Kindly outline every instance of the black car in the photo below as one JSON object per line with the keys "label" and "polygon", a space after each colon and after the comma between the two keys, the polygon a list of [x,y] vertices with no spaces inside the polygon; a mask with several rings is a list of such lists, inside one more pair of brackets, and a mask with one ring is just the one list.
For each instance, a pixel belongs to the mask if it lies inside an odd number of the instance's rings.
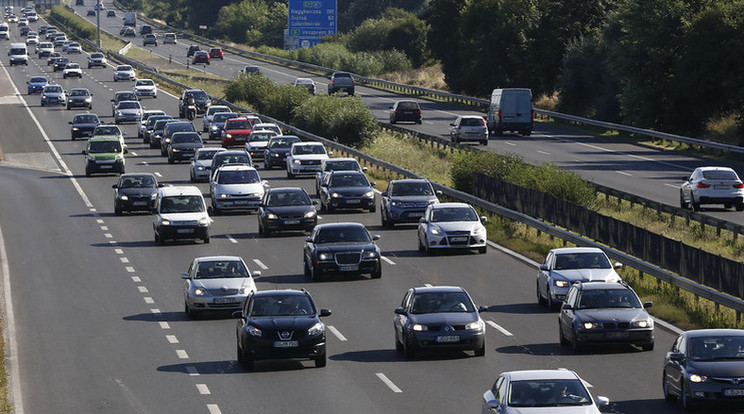
{"label": "black car", "polygon": [[371,188],[377,184],[373,182],[371,184],[364,173],[360,171],[332,171],[326,175],[320,185],[320,190],[319,194],[321,209],[330,213],[337,209],[365,209],[371,212],[376,211],[375,197],[374,190]]}
{"label": "black car", "polygon": [[178,107],[179,117],[181,118],[185,118],[188,105],[189,98],[194,98],[197,111],[197,114],[204,114],[207,108],[211,103],[209,96],[204,90],[196,89],[188,89],[184,91],[179,99]]}
{"label": "black car", "polygon": [[410,359],[414,357],[416,351],[435,351],[472,350],[476,356],[484,356],[486,348],[485,339],[485,324],[478,314],[488,309],[484,306],[476,307],[468,293],[462,287],[448,286],[436,286],[434,287],[419,287],[409,289],[404,296],[400,307],[395,309],[394,326],[396,351],[404,353],[405,357]]}
{"label": "black car", "polygon": [[296,136],[287,135],[283,135],[270,138],[267,144],[264,155],[264,169],[271,169],[275,166],[284,167],[286,166],[286,157],[293,143],[297,142],[301,142],[300,138]]}
{"label": "black car", "polygon": [[258,216],[258,233],[264,235],[268,235],[276,231],[285,231],[289,230],[311,232],[317,223],[317,213],[313,203],[304,188],[284,187],[282,188],[271,188],[266,191],[260,205]]}
{"label": "black car", "polygon": [[665,357],[663,372],[663,392],[666,401],[680,400],[682,407],[687,409],[702,403],[719,402],[730,402],[740,407],[744,400],[744,330],[736,329],[703,329],[683,332],[678,337]]}
{"label": "black car", "polygon": [[93,96],[87,88],[72,88],[67,97],[67,102],[66,106],[68,110],[74,107],[81,107],[89,109],[92,109],[92,96]]}
{"label": "black car", "polygon": [[304,290],[267,290],[250,293],[242,310],[232,314],[238,321],[236,329],[238,362],[248,371],[252,371],[256,360],[276,359],[313,360],[316,367],[325,367],[327,362],[326,349],[326,328],[319,318],[332,315],[329,309],[317,309],[310,294]]}
{"label": "black car", "polygon": [[47,63],[48,67],[50,65],[53,65],[56,61],[62,57],[60,52],[51,52],[48,56]]}
{"label": "black car", "polygon": [[197,148],[202,148],[204,145],[198,133],[194,132],[176,132],[171,137],[170,143],[168,147],[168,162],[171,164],[177,161],[190,160],[194,155]]}
{"label": "black car", "polygon": [[197,132],[192,122],[188,121],[178,121],[176,122],[168,123],[164,126],[160,147],[162,156],[168,156],[171,139],[173,134],[179,132]]}
{"label": "black car", "polygon": [[149,147],[153,149],[156,148],[161,148],[161,143],[163,139],[164,129],[166,124],[174,122],[178,122],[178,120],[170,118],[171,119],[162,119],[155,122],[149,135]]}
{"label": "black car", "polygon": [[303,260],[304,275],[315,281],[320,281],[325,273],[356,274],[370,274],[373,279],[381,278],[381,257],[380,248],[373,242],[379,239],[379,235],[371,236],[365,227],[359,223],[342,223],[317,224],[310,237],[306,238],[304,247]]}
{"label": "black car", "polygon": [[85,137],[86,138],[92,136],[94,130],[101,122],[96,114],[88,113],[82,113],[74,116],[72,121],[68,123],[71,125],[71,139],[74,140],[77,138]]}
{"label": "black car", "polygon": [[192,57],[196,51],[198,51],[202,50],[200,46],[198,45],[190,45],[187,51],[187,57]]}
{"label": "black car", "polygon": [[64,70],[65,66],[69,63],[70,63],[70,59],[66,57],[59,57],[53,61],[53,71],[55,72]]}
{"label": "black car", "polygon": [[243,150],[229,150],[225,151],[220,151],[214,155],[211,166],[211,170],[213,174],[221,167],[228,164],[237,165],[245,165],[253,167],[253,163],[249,153]]}
{"label": "black car", "polygon": [[94,9],[89,9],[87,12],[87,16],[96,16],[96,10]]}
{"label": "black car", "polygon": [[114,214],[119,215],[126,211],[145,211],[149,212],[153,206],[158,192],[158,188],[164,186],[158,183],[156,177],[150,173],[129,173],[120,175],[117,184],[112,185],[114,192]]}
{"label": "black car", "polygon": [[632,288],[625,283],[597,282],[576,282],[567,293],[559,315],[559,339],[562,346],[571,345],[575,351],[579,351],[589,344],[631,344],[639,346],[646,351],[654,350],[654,325],[653,320],[645,309],[652,306],[652,302],[642,302]]}
{"label": "black car", "polygon": [[155,125],[157,121],[161,120],[165,120],[174,119],[169,115],[155,115],[149,117],[145,123],[143,134],[142,139],[143,137],[143,143],[150,143],[151,136]]}
{"label": "black car", "polygon": [[390,107],[390,111],[389,120],[391,124],[395,124],[397,122],[406,121],[413,122],[417,124],[422,124],[422,113],[418,101],[402,100],[400,101],[396,101],[394,105]]}
{"label": "black car", "polygon": [[381,221],[383,226],[391,228],[397,223],[417,223],[423,216],[428,206],[439,201],[437,196],[442,194],[441,191],[435,191],[429,181],[424,179],[404,179],[390,181],[387,190],[382,193],[381,208]]}

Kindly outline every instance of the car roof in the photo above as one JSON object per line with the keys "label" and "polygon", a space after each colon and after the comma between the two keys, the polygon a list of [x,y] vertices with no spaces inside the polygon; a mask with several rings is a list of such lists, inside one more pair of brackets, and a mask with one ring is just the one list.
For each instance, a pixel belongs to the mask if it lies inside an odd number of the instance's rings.
{"label": "car roof", "polygon": [[167,187],[162,187],[160,190],[160,194],[163,196],[192,195],[197,195],[202,196],[201,190],[195,186],[171,186]]}
{"label": "car roof", "polygon": [[557,248],[550,250],[556,254],[563,254],[584,253],[604,253],[600,248],[592,247],[567,247],[565,248]]}
{"label": "car roof", "polygon": [[295,192],[306,192],[303,188],[299,187],[278,187],[276,188],[271,188],[267,189],[266,193],[272,193],[281,191],[285,191],[290,192],[290,191]]}
{"label": "car roof", "polygon": [[289,295],[306,296],[310,296],[308,292],[304,290],[288,289],[278,289],[274,290],[263,290],[254,292],[254,297],[264,296],[281,295]]}
{"label": "car roof", "polygon": [[473,207],[466,203],[456,202],[447,202],[445,203],[439,203],[430,205],[429,207],[435,209],[445,208],[462,207]]}
{"label": "car roof", "polygon": [[319,224],[315,227],[318,228],[324,228],[345,227],[362,227],[366,228],[363,224],[355,222],[338,222],[336,223],[327,223]]}
{"label": "car roof", "polygon": [[583,290],[598,290],[609,289],[628,290],[632,290],[628,285],[624,283],[612,282],[600,282],[591,281],[589,282],[578,282],[573,285]]}
{"label": "car roof", "polygon": [[699,329],[695,330],[684,331],[685,335],[689,338],[703,337],[712,336],[744,336],[744,330],[740,329]]}
{"label": "car roof", "polygon": [[247,151],[243,150],[226,150],[221,152],[220,153],[220,154],[224,154],[226,156],[240,154],[248,154]]}
{"label": "car roof", "polygon": [[445,292],[465,292],[464,288],[457,286],[423,286],[421,287],[416,287],[412,289],[417,293],[424,293]]}
{"label": "car roof", "polygon": [[241,164],[227,164],[220,167],[219,166],[219,170],[230,171],[249,171],[251,170],[256,171],[256,167],[251,167],[247,165]]}
{"label": "car roof", "polygon": [[397,183],[429,183],[429,180],[425,179],[400,179],[398,180],[392,180],[391,179],[390,184]]}
{"label": "car roof", "polygon": [[356,161],[358,162],[355,158],[347,157],[337,157],[335,158],[329,158],[322,161],[326,163],[337,161],[340,162]]}
{"label": "car roof", "polygon": [[319,142],[297,142],[292,144],[294,146],[323,146],[323,144]]}
{"label": "car roof", "polygon": [[579,379],[578,375],[573,371],[560,369],[554,370],[524,370],[503,372],[503,375],[508,375],[511,381],[512,381],[543,379]]}
{"label": "car roof", "polygon": [[333,170],[335,171],[330,171],[328,172],[331,176],[336,175],[361,175],[365,176],[364,172],[356,170],[347,170],[337,171]]}
{"label": "car roof", "polygon": [[236,260],[238,260],[243,261],[241,257],[237,256],[221,255],[216,255],[214,256],[208,256],[196,257],[194,260],[198,262],[221,261]]}
{"label": "car roof", "polygon": [[114,141],[119,142],[119,138],[113,135],[98,135],[100,136],[95,136],[88,139],[89,142],[110,141]]}

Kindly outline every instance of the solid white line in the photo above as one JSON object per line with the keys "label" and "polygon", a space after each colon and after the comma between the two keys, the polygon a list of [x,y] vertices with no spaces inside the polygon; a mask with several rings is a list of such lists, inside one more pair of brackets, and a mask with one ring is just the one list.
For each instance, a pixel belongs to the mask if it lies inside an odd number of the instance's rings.
{"label": "solid white line", "polygon": [[176,350],[176,355],[177,353],[178,358],[183,359],[189,359],[189,357],[185,350]]}
{"label": "solid white line", "polygon": [[390,380],[382,373],[376,373],[376,376],[394,392],[397,393],[402,393],[402,390],[399,388]]}
{"label": "solid white line", "polygon": [[144,286],[138,286],[138,289],[140,293],[147,293],[148,291],[148,289]]}
{"label": "solid white line", "polygon": [[24,414],[19,363],[18,352],[18,347],[15,327],[16,327],[12,302],[9,267],[7,254],[1,228],[0,229],[0,260],[1,264],[0,271],[2,274],[4,293],[6,318],[7,324],[5,327],[8,342],[7,347],[8,355],[6,355],[10,369],[11,375],[9,379],[14,409],[13,411],[18,414]]}
{"label": "solid white line", "polygon": [[539,150],[536,152],[546,155],[551,155],[551,153],[540,150]]}
{"label": "solid white line", "polygon": [[197,389],[201,395],[210,395],[211,393],[209,389],[206,384],[196,384]]}
{"label": "solid white line", "polygon": [[154,304],[155,302],[153,298],[151,297],[145,297],[143,298],[147,305],[148,304]]}
{"label": "solid white line", "polygon": [[489,320],[484,322],[488,323],[487,324],[498,330],[504,334],[506,336],[512,336],[514,335],[507,330],[495,323],[495,322]]}
{"label": "solid white line", "polygon": [[269,269],[268,266],[267,266],[258,259],[253,259],[254,263],[256,263],[262,270],[266,270]]}
{"label": "solid white line", "polygon": [[540,263],[537,262],[532,259],[497,244],[491,241],[487,241],[487,244],[491,247],[495,248],[524,262],[535,267],[539,267]]}
{"label": "solid white line", "polygon": [[622,171],[615,171],[616,173],[630,177],[632,177],[632,174]]}
{"label": "solid white line", "polygon": [[232,235],[226,234],[225,237],[231,242],[235,244],[239,243],[238,242],[238,241],[231,236]]}
{"label": "solid white line", "polygon": [[165,330],[170,329],[168,322],[158,322],[161,329]]}
{"label": "solid white line", "polygon": [[207,404],[207,408],[208,408],[210,414],[222,414],[217,404]]}
{"label": "solid white line", "polygon": [[340,341],[347,341],[347,338],[342,335],[334,326],[328,325],[327,327],[329,331],[335,335]]}
{"label": "solid white line", "polygon": [[517,144],[514,143],[509,141],[504,141],[504,144],[512,146],[516,146]]}
{"label": "solid white line", "polygon": [[397,264],[385,256],[382,256],[381,254],[381,259],[387,263],[391,265],[395,265]]}
{"label": "solid white line", "polygon": [[187,373],[191,376],[199,376],[198,370],[193,366],[186,366],[185,368]]}
{"label": "solid white line", "polygon": [[174,335],[166,335],[166,339],[167,339],[169,343],[174,344],[179,343],[179,342],[176,336]]}

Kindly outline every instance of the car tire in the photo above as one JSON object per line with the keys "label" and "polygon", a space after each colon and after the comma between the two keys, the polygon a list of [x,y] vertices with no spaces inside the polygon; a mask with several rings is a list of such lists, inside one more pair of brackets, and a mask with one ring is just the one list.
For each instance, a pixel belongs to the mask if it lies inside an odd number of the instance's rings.
{"label": "car tire", "polygon": [[744,203],[738,203],[736,204],[735,205],[735,210],[740,212],[743,211],[744,211]]}
{"label": "car tire", "polygon": [[394,124],[397,122],[395,120],[391,118],[390,120],[390,124]]}
{"label": "car tire", "polygon": [[172,156],[169,156],[168,159],[168,163],[170,164],[174,164],[175,161]]}
{"label": "car tire", "polygon": [[662,380],[662,386],[664,398],[666,402],[672,402],[678,399],[677,398],[677,397],[671,394],[669,390],[669,385],[667,380],[666,379],[666,372],[664,371],[662,375],[663,375]]}
{"label": "car tire", "polygon": [[209,244],[210,242],[210,238],[208,235],[203,238],[203,242],[206,244]]}
{"label": "car tire", "polygon": [[371,273],[371,278],[374,279],[380,279],[381,277],[382,272],[381,265],[379,265],[376,270]]}
{"label": "car tire", "polygon": [[122,209],[117,207],[115,207],[114,210],[114,214],[117,216],[121,216],[122,214]]}
{"label": "car tire", "polygon": [[415,358],[415,351],[411,345],[411,343],[410,345],[406,339],[406,341],[404,345],[404,357],[407,359],[411,360]]}
{"label": "car tire", "polygon": [[574,352],[578,353],[582,352],[583,348],[583,346],[577,339],[577,335],[574,329],[574,334],[572,339],[570,342],[571,347]]}
{"label": "car tire", "polygon": [[304,277],[309,279],[310,278],[312,277],[311,271],[305,259],[303,257],[303,271]]}
{"label": "car tire", "polygon": [[700,211],[700,204],[699,202],[695,202],[693,198],[691,201],[691,203],[693,211],[698,212]]}
{"label": "car tire", "polygon": [[689,203],[686,201],[685,201],[683,193],[680,190],[680,208],[684,209],[688,209],[689,207]]}
{"label": "car tire", "polygon": [[680,389],[681,387],[681,394],[680,401],[681,405],[684,410],[688,410],[693,409],[694,405],[688,393],[685,389],[685,387],[684,383],[682,383]]}
{"label": "car tire", "polygon": [[474,350],[474,356],[477,357],[481,357],[485,356],[486,350],[486,348],[485,339],[482,345],[482,346]]}
{"label": "car tire", "polygon": [[286,174],[287,176],[287,178],[292,179],[295,177],[294,174],[292,174],[290,170],[287,170]]}
{"label": "car tire", "polygon": [[483,246],[478,249],[479,254],[486,254],[487,252],[487,246]]}
{"label": "car tire", "polygon": [[67,110],[70,110],[71,108],[70,104],[69,106],[68,104],[66,107]]}
{"label": "car tire", "polygon": [[547,292],[546,293],[546,305],[548,309],[552,311],[557,307],[555,302],[552,297],[552,296],[549,291]]}
{"label": "car tire", "polygon": [[538,304],[545,304],[546,302],[544,298],[543,298],[541,294],[539,281],[540,280],[536,281],[536,295]]}
{"label": "car tire", "polygon": [[640,345],[641,349],[644,351],[653,351],[654,347],[654,342],[650,342],[652,343],[644,344]]}
{"label": "car tire", "polygon": [[320,356],[314,358],[314,363],[316,368],[321,368],[326,366],[327,364],[327,356],[325,352]]}
{"label": "car tire", "polygon": [[485,140],[480,141],[480,144],[486,146],[488,145],[488,141],[487,139]]}
{"label": "car tire", "polygon": [[565,337],[563,332],[562,325],[561,326],[559,322],[559,342],[561,346],[565,347],[569,346],[570,343],[569,342]]}
{"label": "car tire", "polygon": [[213,204],[211,207],[211,211],[208,213],[211,215],[218,216],[221,214],[221,210],[216,207]]}
{"label": "car tire", "polygon": [[73,136],[71,136],[71,140],[74,141],[77,139]]}
{"label": "car tire", "polygon": [[322,278],[321,273],[322,272],[317,271],[317,270],[316,266],[312,265],[310,265],[310,278],[315,282],[320,282]]}
{"label": "car tire", "polygon": [[196,312],[192,309],[190,308],[186,302],[184,302],[184,311],[186,315],[187,319],[192,320],[196,319]]}
{"label": "car tire", "polygon": [[386,218],[383,211],[381,209],[381,225],[386,228],[390,228],[392,227],[390,221],[387,219]]}
{"label": "car tire", "polygon": [[397,333],[395,336],[395,348],[398,353],[403,353],[404,349],[404,347],[402,343],[397,339]]}
{"label": "car tire", "polygon": [[192,182],[192,183],[196,182],[195,178],[193,174],[193,169],[192,172],[190,174],[190,182]]}
{"label": "car tire", "polygon": [[246,371],[253,371],[255,367],[255,363],[254,359],[245,352],[238,348],[238,352],[242,355],[239,355],[239,360],[243,369]]}
{"label": "car tire", "polygon": [[371,213],[375,213],[376,211],[376,205],[374,204],[370,207],[369,212]]}
{"label": "car tire", "polygon": [[418,251],[422,253],[426,253],[426,248],[422,243],[419,237],[418,239]]}
{"label": "car tire", "polygon": [[157,233],[154,233],[154,240],[157,245],[161,245],[161,247],[164,243],[164,239]]}

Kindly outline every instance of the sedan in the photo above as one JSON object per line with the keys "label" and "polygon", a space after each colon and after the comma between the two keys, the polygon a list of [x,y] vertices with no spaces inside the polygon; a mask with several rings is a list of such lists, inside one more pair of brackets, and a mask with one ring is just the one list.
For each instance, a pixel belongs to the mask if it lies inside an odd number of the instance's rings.
{"label": "sedan", "polygon": [[483,254],[487,253],[487,232],[484,224],[488,219],[484,216],[478,217],[477,213],[473,207],[464,203],[438,203],[429,205],[419,222],[418,231],[418,245],[419,251],[429,254],[441,249],[477,249],[479,253]]}
{"label": "sedan", "polygon": [[321,183],[319,196],[322,210],[330,213],[337,209],[365,209],[371,212],[376,211],[375,196],[373,188],[377,183],[369,182],[365,174],[360,171],[332,171],[326,175],[322,183]]}
{"label": "sedan", "polygon": [[663,372],[663,393],[666,401],[679,400],[685,409],[700,405],[707,407],[712,401],[730,402],[740,408],[744,400],[744,339],[744,330],[736,329],[702,329],[683,332],[678,337],[665,357]]}
{"label": "sedan", "polygon": [[465,115],[463,116],[458,116],[454,122],[450,124],[450,137],[452,142],[457,143],[464,141],[477,141],[484,145],[488,145],[488,132],[486,122],[483,117],[475,115]]}
{"label": "sedan", "polygon": [[57,52],[50,52],[48,55],[47,64],[48,66],[53,65],[57,60],[62,58],[61,53]]}
{"label": "sedan", "polygon": [[133,85],[134,91],[138,98],[144,97],[148,97],[157,98],[157,91],[158,93],[157,84],[151,79],[137,79]]}
{"label": "sedan", "polygon": [[154,204],[158,192],[158,188],[163,186],[163,184],[159,184],[155,176],[150,173],[129,173],[120,175],[118,182],[111,187],[114,189],[114,212],[117,216],[127,211],[144,211],[149,213]]}
{"label": "sedan", "polygon": [[314,95],[316,92],[316,85],[314,81],[310,78],[298,78],[294,81],[293,86],[298,86],[307,89],[309,93]]}
{"label": "sedan", "polygon": [[63,70],[63,78],[66,79],[69,77],[75,77],[82,78],[82,70],[78,63],[68,63]]}
{"label": "sedan", "polygon": [[519,414],[523,413],[546,414],[600,414],[599,406],[609,406],[609,398],[599,396],[594,399],[586,386],[586,382],[579,377],[575,372],[563,369],[553,370],[532,370],[504,372],[499,375],[492,387],[483,394],[481,414]]}
{"label": "sedan", "polygon": [[119,65],[114,69],[113,76],[113,80],[116,81],[124,80],[125,81],[132,81],[136,79],[136,75],[134,70],[132,66],[128,65]]}
{"label": "sedan", "polygon": [[305,239],[303,259],[304,276],[319,282],[326,273],[354,274],[367,273],[374,279],[381,278],[381,256],[380,249],[374,242],[379,239],[379,235],[371,236],[366,228],[361,223],[348,223],[343,222],[317,225],[310,236]]}
{"label": "sedan", "polygon": [[262,160],[264,156],[266,147],[270,138],[278,135],[275,131],[271,130],[257,129],[254,128],[249,135],[244,146],[245,151],[249,153],[253,159],[258,159]]}
{"label": "sedan", "polygon": [[76,140],[74,139],[84,137],[86,138],[92,136],[95,129],[101,122],[96,114],[86,113],[81,113],[74,116],[72,121],[70,121],[71,129],[71,140]]}
{"label": "sedan", "polygon": [[275,166],[279,166],[281,167],[285,166],[287,155],[292,145],[301,141],[299,137],[290,135],[289,136],[283,135],[270,138],[267,144],[264,156],[264,169],[271,169]]}
{"label": "sedan", "polygon": [[413,122],[417,124],[422,124],[422,113],[418,101],[402,100],[401,101],[397,101],[390,108],[389,120],[392,125],[398,122],[405,121]]}
{"label": "sedan", "polygon": [[282,187],[267,190],[261,202],[258,214],[258,233],[262,235],[268,235],[276,231],[300,231],[311,232],[317,223],[317,213],[314,205],[318,202],[312,201],[304,189],[293,187]]}
{"label": "sedan", "polygon": [[422,179],[403,179],[390,181],[387,190],[382,193],[381,208],[381,222],[384,227],[392,228],[397,223],[417,223],[424,215],[428,206],[439,202],[438,195],[442,195],[442,191],[435,191],[432,185],[428,180]]}
{"label": "sedan", "polygon": [[45,76],[33,76],[26,82],[28,86],[27,91],[29,95],[41,92],[46,85],[49,84],[48,78]]}
{"label": "sedan", "polygon": [[42,89],[40,102],[42,107],[49,105],[66,105],[66,91],[59,85],[48,84]]}
{"label": "sedan", "polygon": [[177,161],[189,160],[194,156],[197,149],[203,147],[203,143],[198,133],[194,132],[177,132],[172,135],[170,143],[168,147],[167,155],[169,164],[173,164]]}
{"label": "sedan", "polygon": [[260,271],[250,272],[243,259],[238,256],[208,256],[206,257],[198,257],[193,260],[187,272],[181,275],[184,282],[184,310],[187,316],[191,319],[195,318],[199,312],[211,311],[238,310],[242,308],[248,296],[257,290],[253,280],[261,275]]}
{"label": "sedan", "polygon": [[462,287],[444,286],[422,287],[408,289],[399,307],[395,309],[394,325],[396,350],[403,353],[407,359],[413,359],[416,351],[473,351],[476,356],[484,356],[486,348],[485,334],[486,330],[484,321],[480,318],[479,313],[488,310],[485,306],[476,307],[469,294]]}
{"label": "sedan", "polygon": [[203,147],[197,149],[190,161],[190,182],[205,181],[209,181],[211,173],[212,160],[215,154],[219,152],[226,151],[226,149],[219,147]]}
{"label": "sedan", "polygon": [[620,282],[621,278],[615,270],[623,266],[619,263],[611,263],[606,254],[600,248],[586,247],[576,247],[572,248],[559,248],[551,250],[546,257],[544,263],[539,266],[539,271],[537,275],[537,302],[546,304],[551,310],[563,302],[570,287],[573,283],[594,281],[611,282]]}
{"label": "sedan", "polygon": [[261,180],[255,168],[244,165],[226,165],[219,168],[214,172],[214,176],[210,184],[210,193],[212,204],[211,206],[212,214],[217,215],[226,210],[254,210],[258,209],[268,183]]}
{"label": "sedan", "polygon": [[138,101],[121,101],[116,105],[114,119],[116,124],[128,122],[133,122],[137,123],[140,121],[142,113],[142,107]]}
{"label": "sedan", "polygon": [[697,167],[681,186],[680,191],[680,204],[681,208],[687,208],[691,205],[694,211],[699,211],[702,204],[723,204],[724,208],[728,208],[735,207],[736,211],[744,211],[744,184],[733,169],[726,167]]}
{"label": "sedan", "polygon": [[72,88],[69,93],[66,106],[68,110],[74,107],[80,107],[87,108],[88,110],[92,109],[92,95],[87,88]]}
{"label": "sedan", "polygon": [[192,64],[203,63],[209,65],[211,59],[209,53],[205,51],[196,51],[193,56],[192,63]]}

